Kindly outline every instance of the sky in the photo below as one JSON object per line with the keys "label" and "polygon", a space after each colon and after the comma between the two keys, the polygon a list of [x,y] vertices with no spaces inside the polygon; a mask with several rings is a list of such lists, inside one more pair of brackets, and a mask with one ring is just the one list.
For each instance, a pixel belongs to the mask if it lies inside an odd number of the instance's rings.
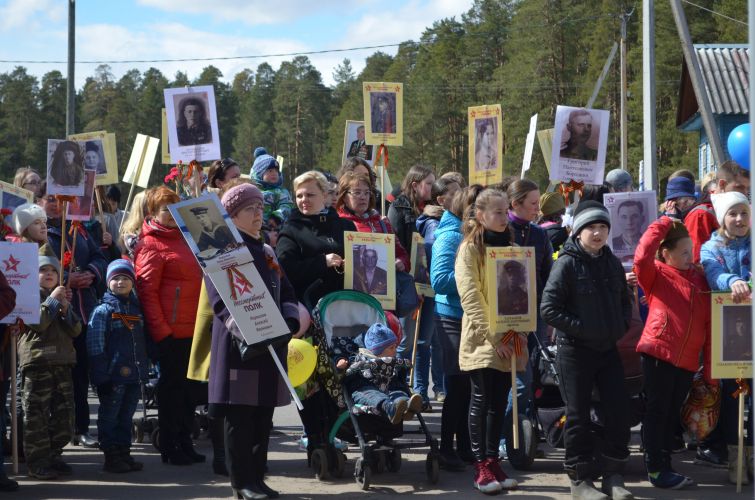
{"label": "sky", "polygon": [[[123,63],[117,61],[134,60],[181,59],[268,55],[392,44],[419,38],[424,29],[441,19],[454,16],[458,19],[471,7],[473,0],[216,0],[203,2],[192,0],[77,0],[76,5],[76,85],[79,90],[98,64],[85,61],[107,61],[116,79],[134,67],[142,71],[155,66],[171,80],[179,69],[193,79],[210,63],[219,68],[227,81],[244,68],[254,69],[265,60],[276,69],[282,61],[291,60],[295,56],[206,61]],[[12,71],[15,66],[23,66],[36,77],[56,68],[66,76],[68,4],[66,0],[0,0],[0,73]],[[364,59],[378,49],[308,55],[327,85],[333,84],[332,72],[345,58],[349,58],[356,74],[364,68]],[[394,45],[380,50],[392,55],[397,51]],[[53,61],[52,63],[34,64],[28,61]]]}

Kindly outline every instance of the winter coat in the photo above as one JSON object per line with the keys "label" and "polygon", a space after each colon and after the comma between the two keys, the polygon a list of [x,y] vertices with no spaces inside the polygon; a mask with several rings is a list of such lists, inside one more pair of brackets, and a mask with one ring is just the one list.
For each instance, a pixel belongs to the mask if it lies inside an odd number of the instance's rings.
{"label": "winter coat", "polygon": [[4,274],[0,271],[0,319],[4,318],[10,314],[14,310],[16,303],[16,292],[9,284]]}
{"label": "winter coat", "polygon": [[345,374],[344,383],[352,392],[361,388],[367,385],[375,386],[379,391],[386,393],[388,392],[390,384],[394,377],[403,375],[411,366],[411,362],[407,359],[403,359],[396,356],[390,357],[382,357],[376,356],[370,351],[365,348],[359,349],[359,351],[354,360],[347,369]]}
{"label": "winter coat", "polygon": [[704,243],[710,240],[713,233],[719,226],[712,203],[702,203],[694,207],[689,211],[684,219],[684,224],[688,231],[693,242],[693,257],[695,263],[701,263],[701,249]]}
{"label": "winter coat", "polygon": [[284,221],[287,219],[295,205],[290,193],[286,188],[280,186],[276,187],[270,186],[267,182],[260,185],[263,196],[264,206],[263,219],[266,224],[271,216],[276,216],[279,220]]}
{"label": "winter coat", "polygon": [[712,290],[730,290],[733,283],[738,280],[750,281],[752,268],[751,253],[751,235],[730,240],[716,232],[711,239],[703,245],[700,254],[700,259],[705,271],[708,284]]}
{"label": "winter coat", "polygon": [[146,383],[148,379],[148,364],[143,316],[136,294],[132,291],[128,297],[120,297],[107,290],[99,306],[93,311],[88,325],[86,342],[90,372],[90,379],[93,385],[98,386],[109,383],[120,384]]}
{"label": "winter coat", "polygon": [[[461,337],[459,349],[459,366],[462,371],[468,371],[485,368],[492,368],[500,371],[511,372],[511,366],[510,359],[502,359],[495,350],[495,346],[502,341],[505,333],[496,333],[492,331],[489,316],[489,306],[487,277],[484,266],[479,265],[479,254],[477,249],[473,244],[463,243],[459,248],[455,266],[455,279],[462,307],[464,312],[461,324]],[[528,357],[526,335],[520,334],[524,352],[522,356],[517,357],[517,371],[524,370]]]}
{"label": "winter coat", "polygon": [[[113,238],[113,241],[111,245],[105,245],[103,241],[103,226],[97,218],[93,217],[89,220],[82,223],[88,234],[99,248],[108,263],[108,264],[114,260],[121,258],[121,254],[120,250],[116,244],[117,238],[117,233],[110,233]],[[108,222],[108,217],[111,214],[104,214],[106,225]],[[103,287],[104,289],[107,285],[105,283]],[[110,231],[111,227],[107,229]]]}
{"label": "winter coat", "polygon": [[435,294],[435,312],[440,315],[461,320],[463,313],[459,293],[456,286],[455,265],[457,251],[463,239],[461,220],[448,210],[442,216],[436,231],[432,251],[433,256],[432,261],[428,263],[430,268],[430,282]]}
{"label": "winter coat", "polygon": [[76,365],[76,352],[72,340],[82,332],[82,324],[72,305],[63,314],[61,303],[50,295],[52,291],[40,288],[41,305],[40,318],[39,324],[27,324],[18,339],[18,365],[21,370],[27,367],[42,367],[54,365]]}
{"label": "winter coat", "polygon": [[434,205],[426,205],[422,213],[417,219],[416,224],[417,230],[424,239],[425,251],[427,262],[427,268],[430,270],[432,258],[432,248],[436,238],[435,234],[440,222],[442,216],[445,211],[442,206]]}
{"label": "winter coat", "polygon": [[[394,234],[394,230],[387,218],[381,216],[378,211],[373,209],[368,213],[359,216],[344,207],[337,211],[340,218],[351,221],[355,225],[357,232],[365,232],[389,234]],[[407,248],[403,247],[397,236],[395,239],[395,258],[401,261],[404,265],[405,271],[408,272],[410,268],[410,258],[407,252],[411,247]]]}
{"label": "winter coat", "polygon": [[604,352],[615,348],[617,342],[627,331],[631,318],[631,303],[623,267],[619,259],[615,257],[608,247],[604,246],[598,256],[592,256],[585,251],[578,242],[576,235],[572,235],[565,243],[551,270],[544,290],[540,307],[541,316],[548,324],[556,328],[558,337],[575,346],[588,348],[595,351]]}
{"label": "winter coat", "polygon": [[509,226],[514,235],[514,240],[517,245],[523,247],[534,247],[535,251],[535,260],[537,293],[538,305],[542,296],[543,290],[548,279],[553,263],[553,248],[549,238],[544,229],[532,223],[527,223],[523,224],[510,219]]}
{"label": "winter coat", "polygon": [[639,284],[645,292],[648,301],[649,313],[643,332],[637,347],[637,352],[643,353],[693,373],[699,369],[701,352],[705,350],[705,361],[710,359],[710,336],[711,308],[709,288],[704,275],[697,267],[693,266],[685,272],[657,260],[656,254],[664,238],[673,225],[673,221],[667,217],[662,217],[650,225],[641,238],[635,252],[634,265]]}
{"label": "winter coat", "polygon": [[[334,253],[344,258],[344,231],[357,231],[353,222],[340,218],[334,209],[329,209],[326,214],[304,215],[298,209],[294,209],[280,231],[276,248],[276,254],[284,271],[294,288],[298,300],[312,308],[321,297],[331,292],[344,289],[343,270],[326,266],[326,254]],[[309,294],[310,304],[305,303],[305,291],[319,279],[323,282]]]}
{"label": "winter coat", "polygon": [[[218,410],[226,405],[242,405],[271,407],[284,406],[290,403],[290,397],[286,386],[279,373],[272,356],[264,349],[258,355],[247,361],[242,361],[237,347],[231,337],[241,338],[240,334],[217,290],[208,278],[204,278],[208,296],[215,314],[212,326],[212,340],[209,379],[209,403],[216,406]],[[298,307],[294,290],[279,265],[271,247],[241,231],[242,237],[254,260],[254,264],[271,296],[276,298],[283,317],[292,332],[298,330]],[[286,370],[288,336],[282,336],[272,343],[281,362]],[[231,332],[227,326],[231,326]]]}
{"label": "winter coat", "polygon": [[566,228],[552,221],[548,221],[540,224],[539,227],[545,231],[551,243],[554,252],[558,252],[566,240],[569,236],[569,233]]}
{"label": "winter coat", "polygon": [[401,194],[392,202],[387,214],[399,241],[404,248],[411,249],[412,234],[417,231],[416,224],[417,217],[411,205],[409,198],[405,195]]}
{"label": "winter coat", "polygon": [[150,218],[144,222],[138,245],[135,250],[136,286],[148,332],[156,343],[170,336],[177,338],[191,338],[193,335],[202,276],[202,272],[191,250],[184,240],[178,228],[166,228]]}
{"label": "winter coat", "polygon": [[[104,291],[106,272],[108,262],[100,250],[99,245],[90,235],[77,232],[72,236],[69,231],[70,223],[66,223],[66,230],[67,234],[66,241],[66,248],[70,251],[73,246],[73,240],[76,239],[76,248],[73,256],[75,267],[83,271],[90,271],[96,276],[90,287],[74,289],[72,304],[78,316],[85,322],[89,320],[89,315],[96,306],[99,300],[98,289]],[[59,258],[61,246],[61,233],[60,220],[49,219],[47,236],[49,245],[55,255]],[[67,267],[64,272],[67,280]]]}

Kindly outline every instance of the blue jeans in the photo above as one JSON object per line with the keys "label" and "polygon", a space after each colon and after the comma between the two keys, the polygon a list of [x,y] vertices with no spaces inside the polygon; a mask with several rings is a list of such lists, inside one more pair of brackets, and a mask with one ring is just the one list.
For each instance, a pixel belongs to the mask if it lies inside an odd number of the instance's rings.
{"label": "blue jeans", "polygon": [[132,421],[141,393],[140,384],[134,383],[132,384],[114,384],[110,393],[99,396],[98,419],[97,423],[100,446],[103,450],[117,446],[125,446],[130,447],[132,434]]}
{"label": "blue jeans", "polygon": [[[425,297],[420,313],[420,326],[415,357],[412,361],[415,366],[414,371],[414,385],[413,390],[427,400],[430,380],[429,380],[432,364],[432,378],[434,385],[434,393],[445,392],[442,352],[440,341],[435,331],[434,298]],[[413,345],[416,322],[410,315],[400,320],[404,334],[397,350],[397,355],[405,359],[410,359]]]}
{"label": "blue jeans", "polygon": [[387,417],[387,413],[383,406],[383,402],[395,402],[402,398],[407,399],[408,395],[403,390],[388,390],[388,392],[383,392],[373,385],[364,385],[357,390],[352,392],[351,396],[354,403],[357,404],[369,406],[379,411],[380,415]]}

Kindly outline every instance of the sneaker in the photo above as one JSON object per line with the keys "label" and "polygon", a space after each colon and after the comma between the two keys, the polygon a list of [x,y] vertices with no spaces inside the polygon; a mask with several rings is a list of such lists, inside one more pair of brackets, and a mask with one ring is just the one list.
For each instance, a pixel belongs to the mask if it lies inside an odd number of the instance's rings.
{"label": "sneaker", "polygon": [[443,403],[444,402],[446,398],[446,394],[443,392],[437,392],[439,393],[435,393],[435,398],[436,402],[441,403]]}
{"label": "sneaker", "polygon": [[694,484],[694,481],[688,477],[673,471],[660,471],[662,472],[648,473],[648,479],[653,486],[660,488],[678,490],[690,485]]}
{"label": "sneaker", "polygon": [[484,494],[494,494],[500,492],[502,489],[501,485],[487,466],[487,461],[477,462],[475,464],[476,472],[474,482],[474,487]]}
{"label": "sneaker", "polygon": [[[349,443],[345,441],[343,441],[337,438],[334,438],[333,442],[333,446],[338,450],[343,452],[347,452],[349,448]],[[306,437],[302,438],[306,440]]]}
{"label": "sneaker", "polygon": [[402,397],[392,402],[387,400],[382,404],[386,415],[393,425],[397,425],[401,422],[408,407],[408,398]]}
{"label": "sneaker", "polygon": [[307,451],[308,443],[308,438],[306,435],[302,435],[298,442],[299,450],[302,451]]}
{"label": "sneaker", "polygon": [[405,421],[411,420],[416,414],[423,412],[423,407],[424,403],[421,395],[417,394],[413,394],[408,401],[408,407],[403,419]]}
{"label": "sneaker", "polygon": [[58,473],[52,469],[44,466],[38,466],[34,467],[28,467],[28,475],[33,478],[40,480],[54,480],[58,478]]}
{"label": "sneaker", "polygon": [[518,483],[516,480],[509,478],[501,468],[500,463],[498,459],[494,457],[490,457],[485,462],[488,468],[495,478],[499,483],[502,489],[506,490],[515,489],[518,487]]}
{"label": "sneaker", "polygon": [[696,452],[694,463],[698,465],[706,466],[715,468],[724,469],[728,467],[728,462],[724,456],[711,448],[707,448],[699,447]]}
{"label": "sneaker", "polygon": [[50,468],[51,469],[56,472],[60,475],[65,476],[69,476],[73,474],[73,470],[70,465],[64,462],[60,457],[57,457],[51,461]]}

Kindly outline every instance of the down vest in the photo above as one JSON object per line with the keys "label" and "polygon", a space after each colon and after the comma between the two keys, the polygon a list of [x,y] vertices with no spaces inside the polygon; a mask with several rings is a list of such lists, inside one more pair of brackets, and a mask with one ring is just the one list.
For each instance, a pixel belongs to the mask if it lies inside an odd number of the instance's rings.
{"label": "down vest", "polygon": [[149,218],[144,222],[140,239],[135,252],[136,285],[148,331],[154,341],[159,342],[171,335],[175,338],[189,338],[193,336],[202,278],[202,272],[193,254],[183,238],[178,228],[168,228]]}
{"label": "down vest", "polygon": [[667,217],[662,217],[657,221],[652,223],[641,238],[635,253],[635,270],[639,283],[648,298],[649,315],[636,350],[688,371],[696,372],[699,367],[700,353],[705,348],[705,360],[710,359],[710,313],[711,309],[709,289],[705,276],[696,266],[686,271],[682,271],[657,260],[655,256],[661,243],[674,223]]}

